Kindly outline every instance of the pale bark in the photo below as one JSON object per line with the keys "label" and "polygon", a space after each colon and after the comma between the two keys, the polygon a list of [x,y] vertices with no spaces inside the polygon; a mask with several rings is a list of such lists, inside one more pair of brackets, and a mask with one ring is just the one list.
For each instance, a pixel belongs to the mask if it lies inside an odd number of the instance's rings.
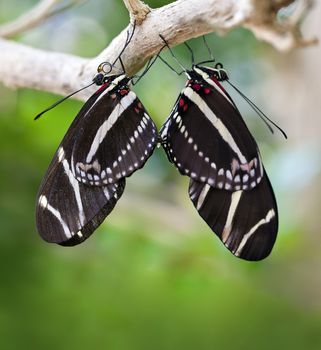
{"label": "pale bark", "polygon": [[[133,38],[122,56],[128,75],[136,73],[148,59],[159,51],[163,44],[158,34],[163,34],[172,47],[188,40],[212,32],[225,33],[237,27],[245,27],[252,31],[257,38],[268,42],[279,50],[289,50],[295,47],[310,44],[314,41],[303,39],[299,30],[298,23],[306,7],[302,6],[299,14],[295,11],[295,18],[290,16],[281,22],[277,17],[277,12],[281,8],[294,2],[290,0],[271,0],[262,2],[258,0],[179,0],[157,9],[151,9],[139,0],[124,0],[125,4],[129,10],[132,22],[136,21],[136,28]],[[113,62],[123,47],[128,29],[133,28],[130,23],[98,56],[88,59],[71,55],[41,50],[0,38],[0,80],[7,86],[14,88],[23,87],[39,89],[64,95],[76,90],[90,82],[99,64],[104,61]],[[93,89],[87,89],[74,97],[81,99],[85,99],[92,93]],[[298,0],[301,5],[308,4],[309,0]],[[21,30],[28,27],[25,23]]]}

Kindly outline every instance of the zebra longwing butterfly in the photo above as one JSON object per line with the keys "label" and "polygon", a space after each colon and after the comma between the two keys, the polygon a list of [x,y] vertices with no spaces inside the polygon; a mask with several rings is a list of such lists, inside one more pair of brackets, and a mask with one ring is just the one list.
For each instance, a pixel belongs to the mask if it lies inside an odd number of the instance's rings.
{"label": "zebra longwing butterfly", "polygon": [[277,206],[273,190],[263,166],[258,146],[243,120],[241,115],[231,97],[220,83],[228,78],[227,73],[219,63],[215,68],[193,65],[192,69],[185,72],[188,78],[186,85],[178,98],[170,115],[161,129],[162,144],[170,161],[174,164],[180,173],[190,177],[189,196],[200,215],[224,244],[235,256],[248,260],[260,260],[269,255],[276,239],[278,228],[278,215]]}
{"label": "zebra longwing butterfly", "polygon": [[62,245],[76,245],[87,239],[113,209],[125,189],[125,178],[143,166],[154,150],[157,140],[157,129],[140,101],[128,85],[132,78],[128,78],[125,74],[109,75],[102,73],[103,69],[99,67],[99,72],[93,80],[98,85],[102,85],[84,105],[71,125],[60,145],[49,167],[40,187],[37,200],[36,213],[36,225],[39,233],[44,240]]}

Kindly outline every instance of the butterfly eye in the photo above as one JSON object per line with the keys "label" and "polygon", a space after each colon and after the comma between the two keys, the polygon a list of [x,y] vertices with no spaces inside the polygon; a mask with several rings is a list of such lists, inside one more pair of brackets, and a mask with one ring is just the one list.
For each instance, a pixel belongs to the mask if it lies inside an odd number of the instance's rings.
{"label": "butterfly eye", "polygon": [[101,73],[98,73],[94,76],[93,81],[94,83],[99,86],[103,84],[104,82],[104,80],[105,74]]}

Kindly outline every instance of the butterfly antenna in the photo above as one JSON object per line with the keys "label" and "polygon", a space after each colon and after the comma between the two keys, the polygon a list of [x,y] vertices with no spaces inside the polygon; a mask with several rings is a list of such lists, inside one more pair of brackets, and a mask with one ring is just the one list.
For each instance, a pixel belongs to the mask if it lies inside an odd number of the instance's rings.
{"label": "butterfly antenna", "polygon": [[123,71],[123,73],[125,73],[125,69],[123,61],[121,57],[124,52],[128,46],[131,41],[135,31],[136,27],[136,22],[135,20],[133,24],[133,28],[131,32],[131,34],[129,29],[127,30],[127,34],[125,43],[121,51],[118,56],[113,63],[112,66],[114,66],[117,61],[118,60],[119,60]]}
{"label": "butterfly antenna", "polygon": [[115,61],[111,64],[107,62],[103,62],[103,63],[99,65],[98,69],[97,69],[99,74],[94,78],[94,81],[88,85],[66,96],[49,107],[37,115],[34,119],[35,120],[39,119],[42,115],[55,107],[61,103],[75,94],[85,89],[94,84],[100,85],[98,82],[98,75],[100,75],[100,79],[102,75],[101,73],[104,72],[104,74],[108,74],[109,73],[104,70],[104,66],[108,65],[110,68],[110,72],[114,66],[118,59],[119,59],[121,65],[123,70],[123,73],[125,73],[125,69],[121,56],[127,47],[131,40],[134,34],[136,26],[136,22],[134,22],[133,25],[133,29],[131,33],[128,29],[127,34],[126,40],[124,46]]}
{"label": "butterfly antenna", "polygon": [[209,45],[208,44],[208,43],[205,36],[203,35],[202,37],[205,45],[211,58],[210,60],[206,60],[198,63],[197,65],[200,65],[208,63],[215,63],[216,60],[213,55]]}
{"label": "butterfly antenna", "polygon": [[63,98],[59,100],[49,107],[40,113],[36,115],[37,116],[33,119],[35,120],[39,119],[42,115],[49,111],[64,101],[77,93],[97,83],[94,80],[92,83],[76,91],[71,93]]}
{"label": "butterfly antenna", "polygon": [[169,68],[179,76],[184,73],[186,72],[184,71],[178,72],[175,68],[170,65],[165,59],[160,56],[159,55],[159,59]]}
{"label": "butterfly antenna", "polygon": [[151,57],[148,61],[146,66],[144,70],[140,75],[136,75],[137,80],[135,81],[132,80],[132,84],[135,85],[139,82],[144,75],[148,72],[158,58],[160,58],[160,56],[159,56],[161,52],[166,46],[164,45],[154,57]]}
{"label": "butterfly antenna", "polygon": [[187,48],[189,51],[191,55],[192,65],[193,67],[195,64],[195,60],[194,53],[192,49],[188,43],[186,42],[184,42],[184,44]]}
{"label": "butterfly antenna", "polygon": [[205,35],[202,36],[204,44],[206,47],[211,58],[211,62],[215,62],[215,59],[213,55],[209,45],[206,39]]}
{"label": "butterfly antenna", "polygon": [[[177,63],[182,69],[183,71],[179,73],[177,73],[171,66],[171,69],[175,71],[178,75],[182,75],[180,74],[188,72],[187,71],[186,69],[177,58],[171,49],[169,45],[165,39],[160,33],[159,35],[161,39],[162,39],[165,44],[165,45],[169,50],[169,51],[174,59]],[[168,63],[166,62],[159,56],[162,61],[169,67],[170,67]]]}
{"label": "butterfly antenna", "polygon": [[253,109],[259,116],[262,120],[267,126],[272,133],[274,133],[274,131],[270,124],[271,124],[275,127],[282,133],[285,138],[286,139],[287,139],[287,135],[281,127],[280,127],[274,122],[257,106],[243,93],[233,84],[228,80],[226,80],[230,86],[232,86],[241,96],[241,97],[245,99],[245,100]]}

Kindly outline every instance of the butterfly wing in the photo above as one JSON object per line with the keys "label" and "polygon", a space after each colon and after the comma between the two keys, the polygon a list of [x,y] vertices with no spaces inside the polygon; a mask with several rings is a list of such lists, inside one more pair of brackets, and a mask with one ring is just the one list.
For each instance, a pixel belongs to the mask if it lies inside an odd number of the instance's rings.
{"label": "butterfly wing", "polygon": [[190,80],[179,98],[169,118],[161,130],[164,148],[170,159],[176,166],[181,173],[201,182],[207,183],[215,188],[230,190],[248,190],[253,188],[261,181],[263,174],[263,168],[257,145],[232,100],[204,80],[201,84]]}
{"label": "butterfly wing", "polygon": [[106,84],[93,95],[84,105],[71,125],[61,143],[51,163],[43,180],[38,193],[36,209],[36,223],[37,229],[41,237],[46,241],[63,245],[76,245],[87,239],[113,209],[123,192],[125,185],[125,179],[122,179],[116,183],[103,186],[88,186],[78,181],[73,175],[71,161],[73,145],[78,136],[78,132],[82,127],[84,118],[95,103],[108,88],[109,84]]}
{"label": "butterfly wing", "polygon": [[241,190],[233,192],[225,190],[219,190],[207,184],[191,179],[189,189],[189,196],[200,215],[224,244],[235,256],[248,260],[260,260],[269,255],[276,239],[278,228],[278,214],[276,200],[269,180],[265,172],[262,181],[255,188],[248,191]]}
{"label": "butterfly wing", "polygon": [[72,170],[75,177],[80,181],[86,184],[99,186],[117,182],[121,178],[130,176],[135,171],[143,166],[154,150],[156,143],[157,130],[155,125],[149,116],[141,103],[134,93],[128,89],[122,89],[109,95],[105,95],[100,98],[85,115],[80,129],[77,135],[72,152]]}

